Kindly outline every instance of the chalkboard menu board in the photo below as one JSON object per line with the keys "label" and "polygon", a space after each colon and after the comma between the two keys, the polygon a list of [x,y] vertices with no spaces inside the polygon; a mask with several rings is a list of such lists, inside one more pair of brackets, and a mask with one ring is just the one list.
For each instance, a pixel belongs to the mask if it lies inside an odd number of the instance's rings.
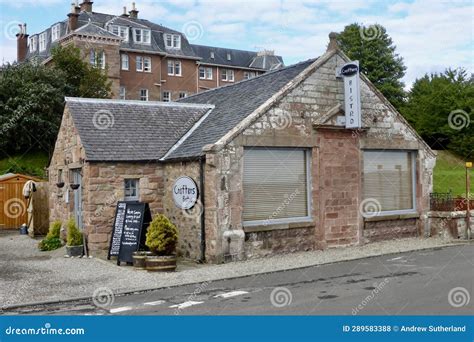
{"label": "chalkboard menu board", "polygon": [[146,230],[151,220],[151,215],[148,204],[137,202],[118,202],[116,212],[111,242],[109,252],[109,256],[117,256],[117,264],[120,265],[121,260],[129,263],[133,262],[132,253],[140,249],[145,249]]}
{"label": "chalkboard menu board", "polygon": [[125,202],[118,202],[116,210],[112,235],[110,249],[109,247],[108,260],[112,256],[118,256],[119,252],[123,229],[125,214],[127,203]]}

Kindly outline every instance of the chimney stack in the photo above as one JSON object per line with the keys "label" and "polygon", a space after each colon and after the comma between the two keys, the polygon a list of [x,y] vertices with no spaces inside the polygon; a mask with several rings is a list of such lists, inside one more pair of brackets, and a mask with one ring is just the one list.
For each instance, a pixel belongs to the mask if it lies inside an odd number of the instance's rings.
{"label": "chimney stack", "polygon": [[68,15],[69,21],[68,19],[68,24],[69,32],[71,32],[77,29],[78,25],[78,19],[80,11],[82,7],[80,7],[76,4],[72,3],[71,6],[71,11]]}
{"label": "chimney stack", "polygon": [[130,14],[130,18],[132,18],[137,19],[138,17],[138,13],[140,12],[136,9],[135,5],[135,2],[133,2],[132,5],[132,10],[128,13]]}
{"label": "chimney stack", "polygon": [[87,0],[83,0],[83,1],[80,5],[80,11],[91,12],[92,12],[92,7],[93,1]]}
{"label": "chimney stack", "polygon": [[333,32],[332,31],[329,35],[329,43],[327,49],[327,51],[334,50],[338,48],[337,37],[337,33]]}
{"label": "chimney stack", "polygon": [[28,48],[28,36],[26,28],[26,23],[22,24],[19,24],[20,29],[19,33],[16,34],[17,40],[17,62],[23,62],[26,58],[26,56]]}
{"label": "chimney stack", "polygon": [[122,13],[121,17],[129,17],[129,14],[127,13],[127,9],[125,5],[123,8],[123,15]]}

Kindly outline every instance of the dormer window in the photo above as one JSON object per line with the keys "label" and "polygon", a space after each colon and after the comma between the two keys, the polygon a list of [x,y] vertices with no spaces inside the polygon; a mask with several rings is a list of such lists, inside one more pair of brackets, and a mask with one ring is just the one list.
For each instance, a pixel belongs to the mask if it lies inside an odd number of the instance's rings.
{"label": "dormer window", "polygon": [[60,25],[59,23],[53,26],[52,25],[51,32],[51,38],[52,42],[53,42],[59,39],[60,35]]}
{"label": "dormer window", "polygon": [[213,51],[211,51],[210,54],[210,58],[213,59],[215,58],[215,55]]}
{"label": "dormer window", "polygon": [[37,39],[38,39],[37,35],[35,35],[30,38],[29,52],[33,52],[37,50]]}
{"label": "dormer window", "polygon": [[129,31],[127,27],[116,25],[109,25],[108,28],[109,32],[119,36],[124,39],[125,42],[129,41],[128,40],[128,33]]}
{"label": "dormer window", "polygon": [[231,61],[231,54],[229,53],[227,53],[227,60],[230,61]]}
{"label": "dormer window", "polygon": [[134,35],[134,41],[135,43],[146,44],[150,44],[151,38],[151,34],[150,30],[146,29],[141,29],[135,28],[133,29]]}
{"label": "dormer window", "polygon": [[46,32],[44,32],[39,35],[39,50],[40,52],[46,50]]}
{"label": "dormer window", "polygon": [[165,34],[164,37],[166,48],[173,48],[180,49],[181,47],[181,36],[176,34]]}

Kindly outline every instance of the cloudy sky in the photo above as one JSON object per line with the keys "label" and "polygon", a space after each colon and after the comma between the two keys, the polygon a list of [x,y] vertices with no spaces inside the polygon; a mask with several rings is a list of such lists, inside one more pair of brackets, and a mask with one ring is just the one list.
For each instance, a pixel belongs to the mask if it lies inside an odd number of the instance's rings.
{"label": "cloudy sky", "polygon": [[[474,29],[474,0],[425,0],[397,1],[365,0],[361,1],[289,0],[136,0],[139,16],[186,33],[191,43],[220,46],[250,50],[270,49],[283,56],[287,65],[320,55],[325,50],[329,32],[343,30],[344,26],[356,21],[366,25],[378,23],[385,27],[397,46],[397,51],[404,59],[408,70],[404,80],[408,87],[416,78],[428,73],[442,71],[448,67],[463,67],[473,73],[474,47],[473,41]],[[13,62],[16,57],[16,45],[15,36],[20,22],[28,23],[28,33],[37,33],[54,23],[65,19],[70,9],[71,0],[0,0],[0,22],[1,26],[0,59],[4,62]],[[130,9],[132,0],[94,0],[94,12],[121,14],[123,5]]]}

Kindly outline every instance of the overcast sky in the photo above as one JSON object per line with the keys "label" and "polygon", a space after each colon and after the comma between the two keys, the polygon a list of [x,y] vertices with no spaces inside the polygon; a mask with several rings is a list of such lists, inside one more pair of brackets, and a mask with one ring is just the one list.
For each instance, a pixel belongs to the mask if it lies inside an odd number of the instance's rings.
{"label": "overcast sky", "polygon": [[[437,0],[387,1],[365,0],[361,1],[265,0],[240,1],[235,0],[135,0],[139,16],[185,33],[192,43],[252,50],[270,49],[283,56],[287,65],[319,55],[325,51],[329,32],[343,30],[344,26],[353,22],[358,22],[367,25],[378,23],[386,27],[407,67],[407,73],[403,81],[409,86],[416,78],[428,73],[442,71],[448,67],[463,67],[472,73],[474,56],[474,0]],[[16,33],[20,22],[28,23],[28,33],[38,33],[54,23],[65,19],[70,9],[71,0],[0,0],[0,22],[1,26],[0,59],[4,62],[13,62],[16,57]],[[132,1],[112,0],[94,0],[93,11],[121,15],[124,5],[130,10]]]}

